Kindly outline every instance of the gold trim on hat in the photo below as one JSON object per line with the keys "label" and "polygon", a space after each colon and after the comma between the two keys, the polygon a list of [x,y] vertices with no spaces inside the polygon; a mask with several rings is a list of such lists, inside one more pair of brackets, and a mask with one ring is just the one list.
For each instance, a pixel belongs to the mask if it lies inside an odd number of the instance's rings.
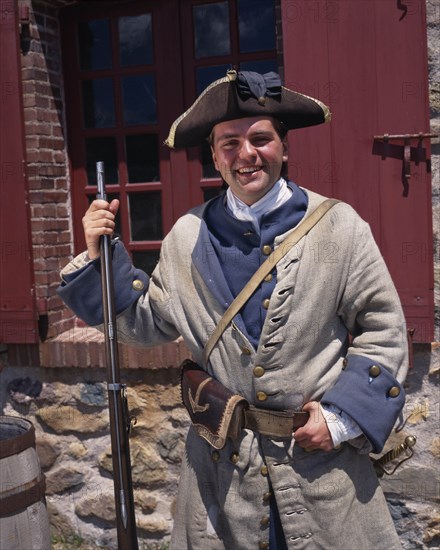
{"label": "gold trim on hat", "polygon": [[213,82],[202,92],[191,106],[181,115],[175,120],[170,129],[169,134],[164,144],[171,148],[174,148],[174,143],[176,130],[181,121],[192,111],[201,100],[211,89],[220,84],[230,82],[236,79],[234,78],[232,74],[230,75],[233,71],[228,71],[228,74],[228,75]]}
{"label": "gold trim on hat", "polygon": [[[175,148],[175,134],[180,123],[195,109],[198,104],[205,96],[208,93],[215,87],[221,84],[234,82],[237,78],[237,71],[233,69],[227,71],[227,75],[213,82],[203,91],[189,108],[173,122],[167,138],[164,142],[164,144],[171,148]],[[325,123],[330,122],[331,118],[331,113],[329,107],[319,100],[307,95],[290,89],[284,86],[280,86],[287,92],[296,94],[316,103],[321,109],[323,111]],[[266,98],[258,98],[257,100],[260,105],[264,104]]]}
{"label": "gold trim on hat", "polygon": [[329,107],[325,104],[319,100],[315,98],[290,89],[286,87],[282,86],[282,88],[289,92],[294,92],[294,93],[310,100],[314,102],[318,105],[319,105],[322,110],[324,114],[324,122],[327,123],[331,121],[331,113]]}

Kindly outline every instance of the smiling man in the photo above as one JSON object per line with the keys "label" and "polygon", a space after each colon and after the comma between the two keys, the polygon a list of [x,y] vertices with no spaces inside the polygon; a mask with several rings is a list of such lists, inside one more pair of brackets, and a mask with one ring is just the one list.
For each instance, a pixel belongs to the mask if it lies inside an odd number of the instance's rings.
{"label": "smiling man", "polygon": [[[187,111],[173,123],[166,144],[171,147],[191,147],[209,139],[214,163],[228,187],[226,192],[181,217],[163,241],[159,262],[151,278],[133,266],[120,240],[115,242],[113,258],[120,339],[151,346],[182,336],[194,360],[183,365],[182,396],[192,421],[187,438],[171,544],[172,549],[278,550],[332,548],[344,549],[401,548],[368,452],[380,452],[404,404],[403,382],[407,369],[406,330],[399,299],[369,227],[349,205],[339,202],[293,246],[283,244],[297,228],[306,225],[325,198],[286,179],[287,131],[330,121],[329,109],[319,101],[283,87],[277,75],[229,71],[226,77],[211,84]],[[88,251],[75,258],[63,271],[59,293],[77,315],[93,326],[102,322],[99,286],[99,236],[112,233],[119,201],[96,200],[82,219]],[[258,281],[229,323],[222,318],[263,262],[279,249],[286,253]],[[332,248],[332,258],[316,256],[316,245]]]}
{"label": "smiling man", "polygon": [[283,163],[287,161],[287,142],[276,132],[272,118],[254,117],[223,122],[216,125],[211,135],[212,156],[215,167],[219,172],[233,194],[247,205],[252,205],[264,196],[275,184],[280,176]]}

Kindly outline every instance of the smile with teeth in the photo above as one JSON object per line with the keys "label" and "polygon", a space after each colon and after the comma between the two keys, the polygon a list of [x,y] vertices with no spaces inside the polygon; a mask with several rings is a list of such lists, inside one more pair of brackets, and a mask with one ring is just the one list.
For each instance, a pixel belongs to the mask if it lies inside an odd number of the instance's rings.
{"label": "smile with teeth", "polygon": [[260,166],[248,166],[250,167],[245,167],[237,169],[237,173],[242,174],[249,174],[260,170],[263,168]]}

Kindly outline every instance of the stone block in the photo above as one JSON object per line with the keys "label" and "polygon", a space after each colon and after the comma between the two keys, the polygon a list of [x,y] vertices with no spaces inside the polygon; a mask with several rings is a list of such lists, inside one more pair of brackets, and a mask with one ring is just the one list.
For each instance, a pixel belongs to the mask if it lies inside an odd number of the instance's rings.
{"label": "stone block", "polygon": [[62,493],[70,489],[82,486],[84,482],[84,474],[72,467],[62,466],[49,472],[46,476],[46,494],[50,495]]}
{"label": "stone block", "polygon": [[134,493],[135,504],[140,507],[143,513],[149,514],[153,513],[156,509],[158,504],[157,499],[150,495],[149,491],[141,490],[136,490]]}
{"label": "stone block", "polygon": [[50,436],[46,434],[42,434],[37,436],[36,441],[36,449],[39,459],[41,467],[44,470],[51,468],[60,454],[60,451],[57,444],[57,438]]}
{"label": "stone block", "polygon": [[438,468],[422,466],[416,467],[409,466],[399,468],[392,476],[384,476],[381,480],[381,485],[386,495],[415,501],[440,501],[440,473]]}
{"label": "stone block", "polygon": [[108,428],[108,412],[104,411],[100,413],[95,412],[91,413],[87,413],[80,411],[73,403],[72,405],[52,406],[46,407],[36,411],[36,416],[45,424],[58,434],[73,432],[85,433],[89,434],[101,431]]}
{"label": "stone block", "polygon": [[75,511],[78,516],[82,518],[97,518],[109,522],[114,523],[116,516],[114,494],[112,493],[102,493],[98,495],[88,495],[77,503],[75,507]]}

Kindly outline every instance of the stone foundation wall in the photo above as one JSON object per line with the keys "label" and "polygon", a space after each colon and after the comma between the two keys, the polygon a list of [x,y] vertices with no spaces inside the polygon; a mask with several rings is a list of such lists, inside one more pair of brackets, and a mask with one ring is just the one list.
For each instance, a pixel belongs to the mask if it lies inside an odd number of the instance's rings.
{"label": "stone foundation wall", "polygon": [[[116,548],[115,514],[110,443],[105,369],[94,368],[89,369],[17,368],[6,366],[0,374],[0,408],[3,414],[23,417],[32,421],[36,430],[37,451],[47,482],[46,494],[53,539],[72,540],[76,537],[92,543],[93,547]],[[120,376],[128,385],[128,400],[130,412],[137,420],[130,435],[130,444],[136,515],[140,548],[150,548],[169,539],[173,518],[173,509],[185,436],[188,426],[188,417],[181,404],[178,382],[180,375],[178,369],[167,369],[124,371]]]}

